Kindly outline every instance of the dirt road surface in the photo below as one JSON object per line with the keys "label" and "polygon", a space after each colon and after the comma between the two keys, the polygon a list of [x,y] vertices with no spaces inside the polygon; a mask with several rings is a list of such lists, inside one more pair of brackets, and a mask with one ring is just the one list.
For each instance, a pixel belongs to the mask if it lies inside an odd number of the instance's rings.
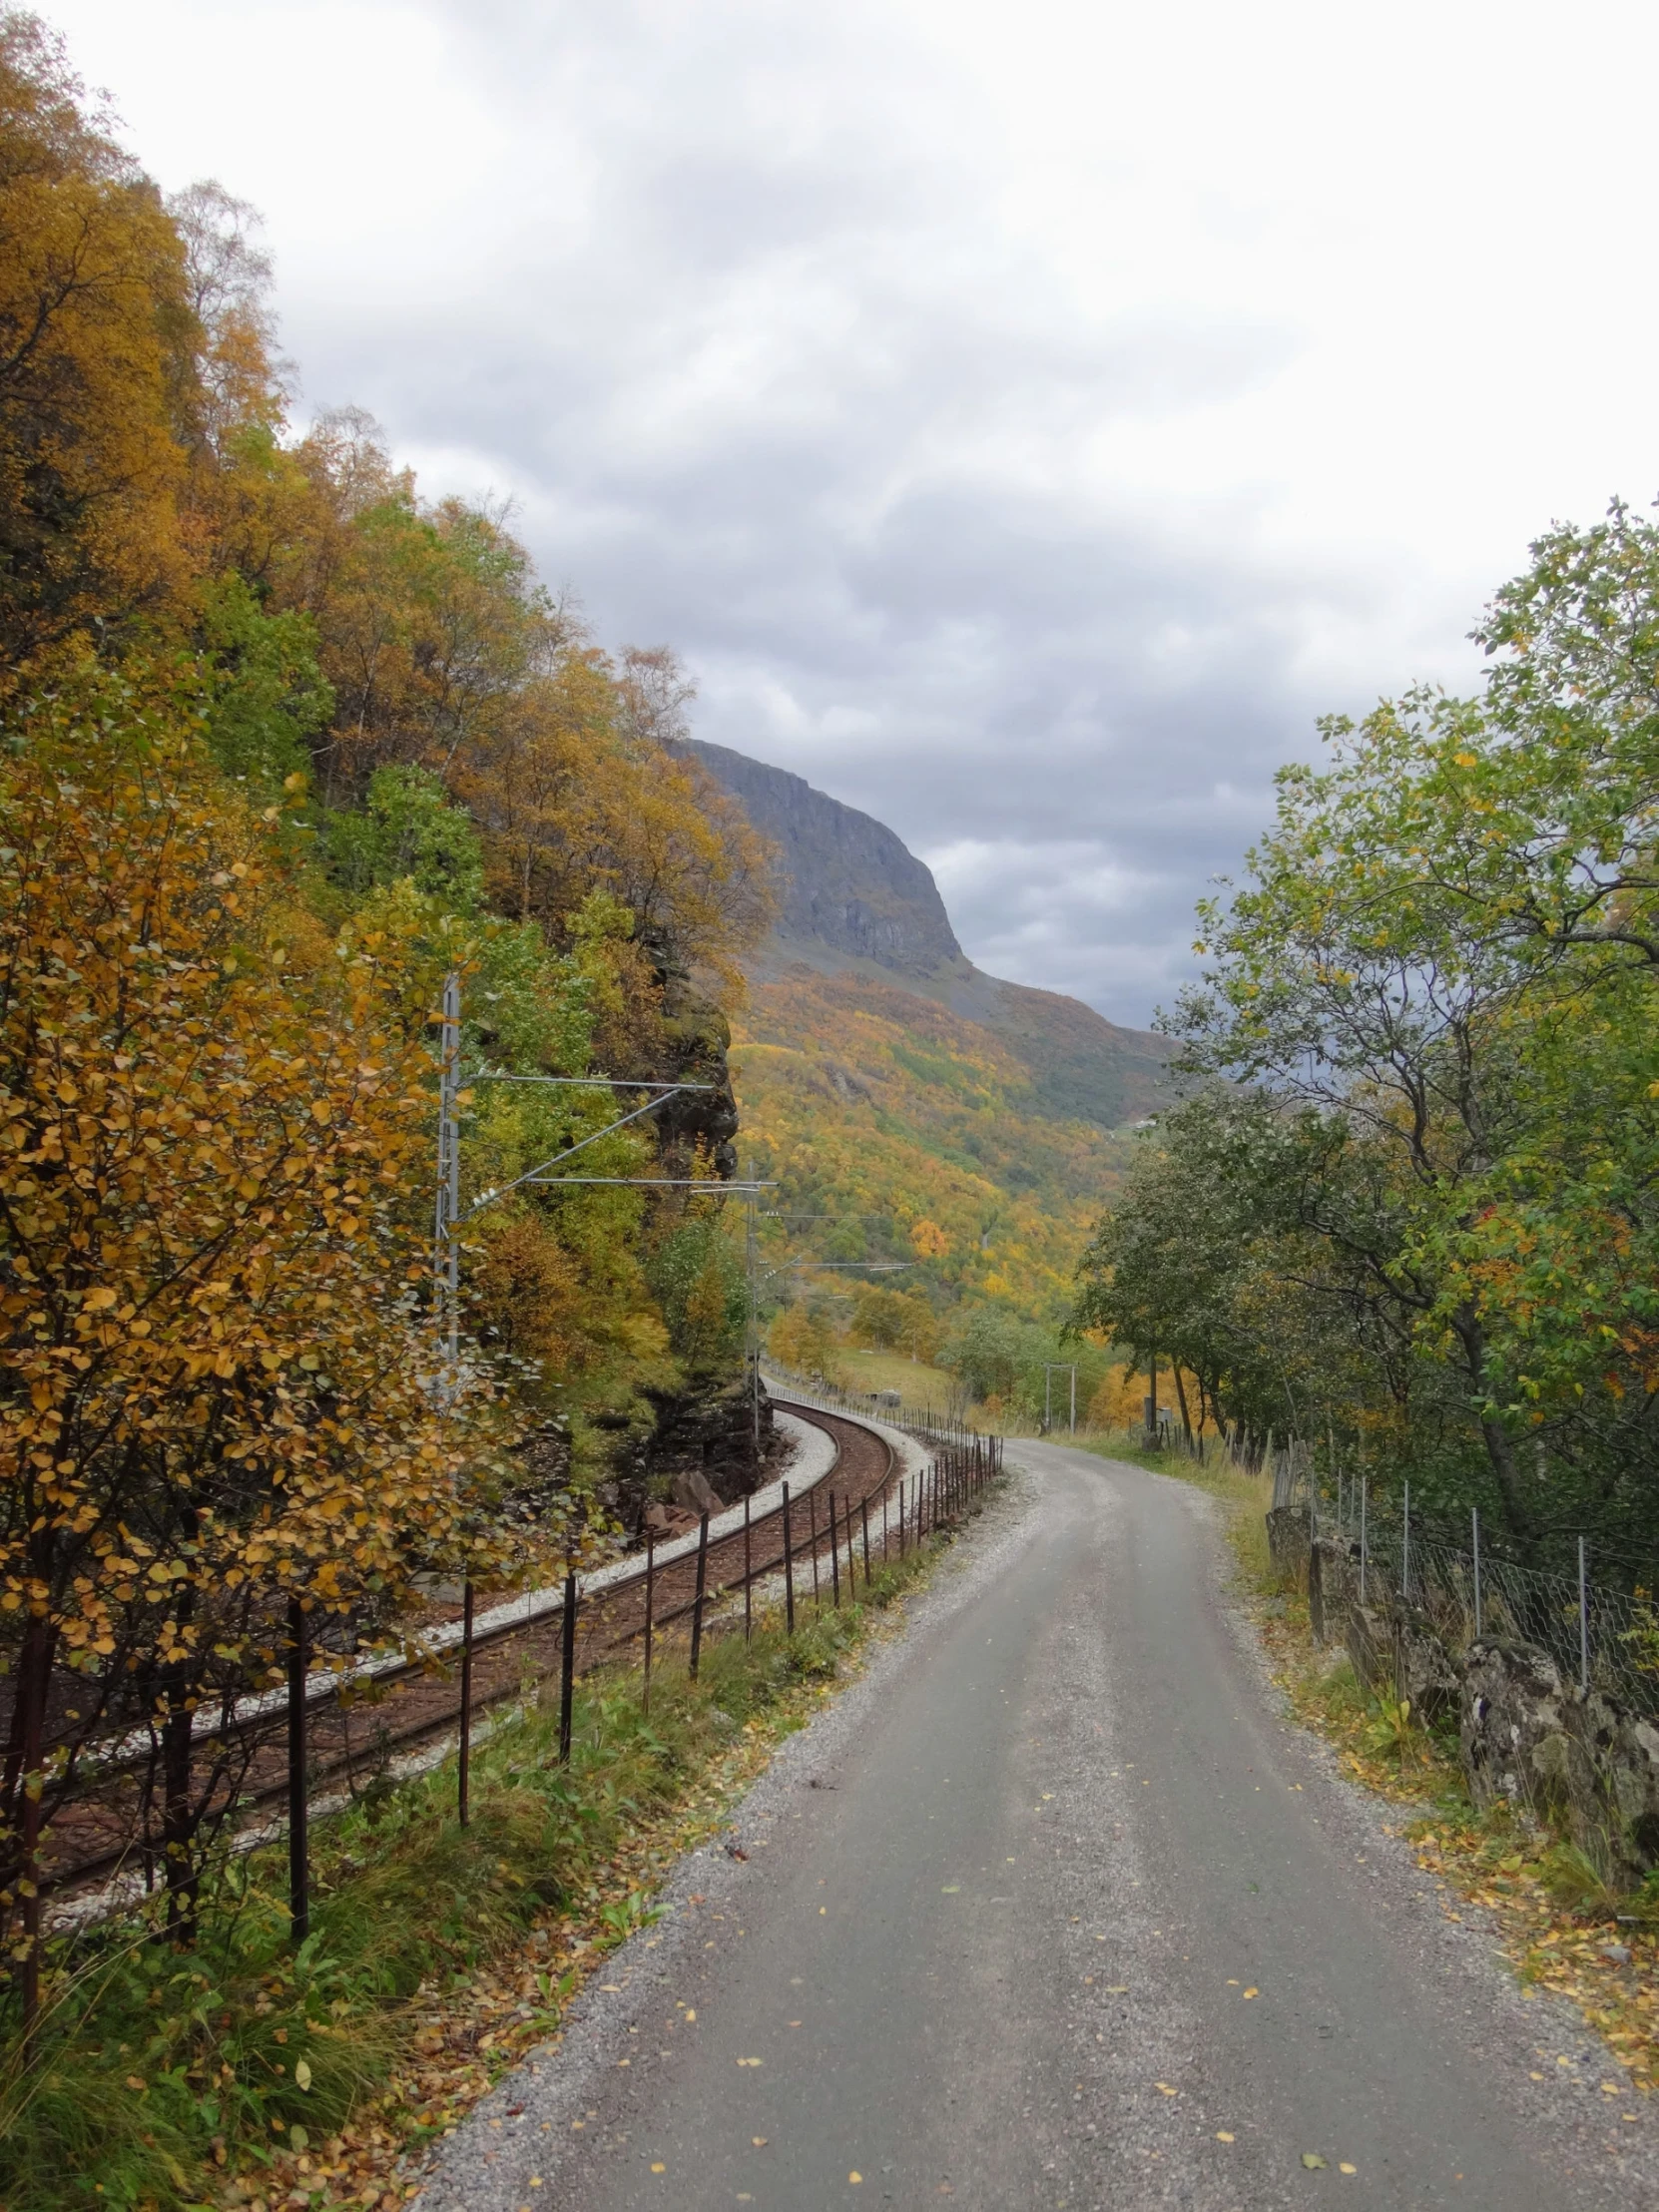
{"label": "dirt road surface", "polygon": [[863,2206],[1190,2208],[1226,2212],[1295,2205],[1511,2212],[1659,2205],[1659,2127],[1570,2007],[1517,1990],[1478,1916],[1437,1889],[1385,1830],[1386,1811],[1339,1779],[1325,1750],[1284,1721],[1226,1593],[1216,1509],[1191,1486],[1055,1445],[1020,1445],[1020,1469],[857,1683],[788,1746],[733,1819],[738,1859],[717,1843],[685,1862],[659,1924],[609,1960],[558,2042],[504,2082],[451,2142],[422,2199],[423,2212],[607,2212],[646,2206],[804,2211]]}

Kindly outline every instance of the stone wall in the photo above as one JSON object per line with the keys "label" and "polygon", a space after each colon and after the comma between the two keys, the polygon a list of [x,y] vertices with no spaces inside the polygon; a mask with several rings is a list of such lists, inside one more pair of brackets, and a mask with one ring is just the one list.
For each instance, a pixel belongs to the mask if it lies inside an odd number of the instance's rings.
{"label": "stone wall", "polygon": [[1527,1644],[1481,1639],[1454,1651],[1432,1619],[1391,1592],[1371,1587],[1361,1600],[1358,1544],[1311,1531],[1306,1507],[1285,1507],[1268,1513],[1269,1545],[1276,1564],[1307,1590],[1314,1639],[1345,1644],[1356,1673],[1369,1688],[1405,1700],[1425,1727],[1456,1720],[1461,1760],[1473,1799],[1482,1806],[1499,1798],[1570,1837],[1602,1868],[1613,1887],[1633,1887],[1659,1865],[1659,1725],[1594,1686],[1584,1695],[1545,1650]]}

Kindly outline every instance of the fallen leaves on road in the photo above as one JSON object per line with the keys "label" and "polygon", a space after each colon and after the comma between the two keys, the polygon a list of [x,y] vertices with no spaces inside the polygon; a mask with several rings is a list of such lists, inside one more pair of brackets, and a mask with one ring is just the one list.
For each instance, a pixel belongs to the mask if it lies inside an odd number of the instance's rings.
{"label": "fallen leaves on road", "polygon": [[1328,2161],[1318,2152],[1310,2151],[1304,2151],[1301,2157],[1301,2162],[1304,2168],[1311,2170],[1325,2169],[1328,2165]]}
{"label": "fallen leaves on road", "polygon": [[1232,2131],[1218,2130],[1216,2136],[1217,2140],[1224,2143],[1232,2143],[1237,2139]]}

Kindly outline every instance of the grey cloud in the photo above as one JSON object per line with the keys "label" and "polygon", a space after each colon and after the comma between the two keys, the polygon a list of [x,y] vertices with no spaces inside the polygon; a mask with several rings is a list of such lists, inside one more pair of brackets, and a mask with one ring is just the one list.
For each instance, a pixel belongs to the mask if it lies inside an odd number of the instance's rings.
{"label": "grey cloud", "polygon": [[1098,479],[1095,441],[1242,396],[1295,359],[1299,332],[1263,319],[1086,315],[1054,273],[1001,227],[985,174],[965,152],[967,89],[926,75],[873,9],[822,17],[739,1],[543,8],[496,3],[446,11],[463,62],[490,89],[526,180],[520,206],[495,208],[469,267],[434,266],[431,295],[388,320],[293,286],[288,332],[313,394],[366,402],[403,449],[440,456],[439,476],[518,497],[522,524],[548,579],[573,584],[603,637],[674,644],[701,679],[700,735],[787,766],[890,823],[915,848],[940,855],[958,934],[990,969],[1081,994],[1119,1018],[1142,1021],[1189,967],[1192,900],[1268,818],[1272,767],[1309,747],[1314,712],[1368,699],[1312,697],[1296,666],[1312,628],[1348,622],[1386,578],[1264,559],[1250,506],[1174,520]]}

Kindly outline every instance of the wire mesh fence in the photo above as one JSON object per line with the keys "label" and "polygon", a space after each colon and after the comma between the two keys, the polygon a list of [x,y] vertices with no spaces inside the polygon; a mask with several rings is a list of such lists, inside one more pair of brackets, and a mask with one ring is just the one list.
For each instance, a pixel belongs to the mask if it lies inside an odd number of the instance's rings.
{"label": "wire mesh fence", "polygon": [[1297,1442],[1273,1454],[1274,1505],[1308,1513],[1310,1537],[1334,1538],[1350,1553],[1362,1603],[1400,1599],[1427,1616],[1445,1648],[1458,1653],[1477,1640],[1524,1643],[1543,1649],[1582,1694],[1596,1688],[1641,1712],[1659,1715],[1659,1605],[1643,1586],[1621,1587],[1596,1577],[1594,1546],[1583,1536],[1575,1540],[1575,1564],[1566,1571],[1525,1565],[1506,1553],[1471,1507],[1465,1538],[1413,1508],[1408,1483],[1398,1498],[1374,1496],[1365,1474],[1317,1469],[1309,1446]]}

